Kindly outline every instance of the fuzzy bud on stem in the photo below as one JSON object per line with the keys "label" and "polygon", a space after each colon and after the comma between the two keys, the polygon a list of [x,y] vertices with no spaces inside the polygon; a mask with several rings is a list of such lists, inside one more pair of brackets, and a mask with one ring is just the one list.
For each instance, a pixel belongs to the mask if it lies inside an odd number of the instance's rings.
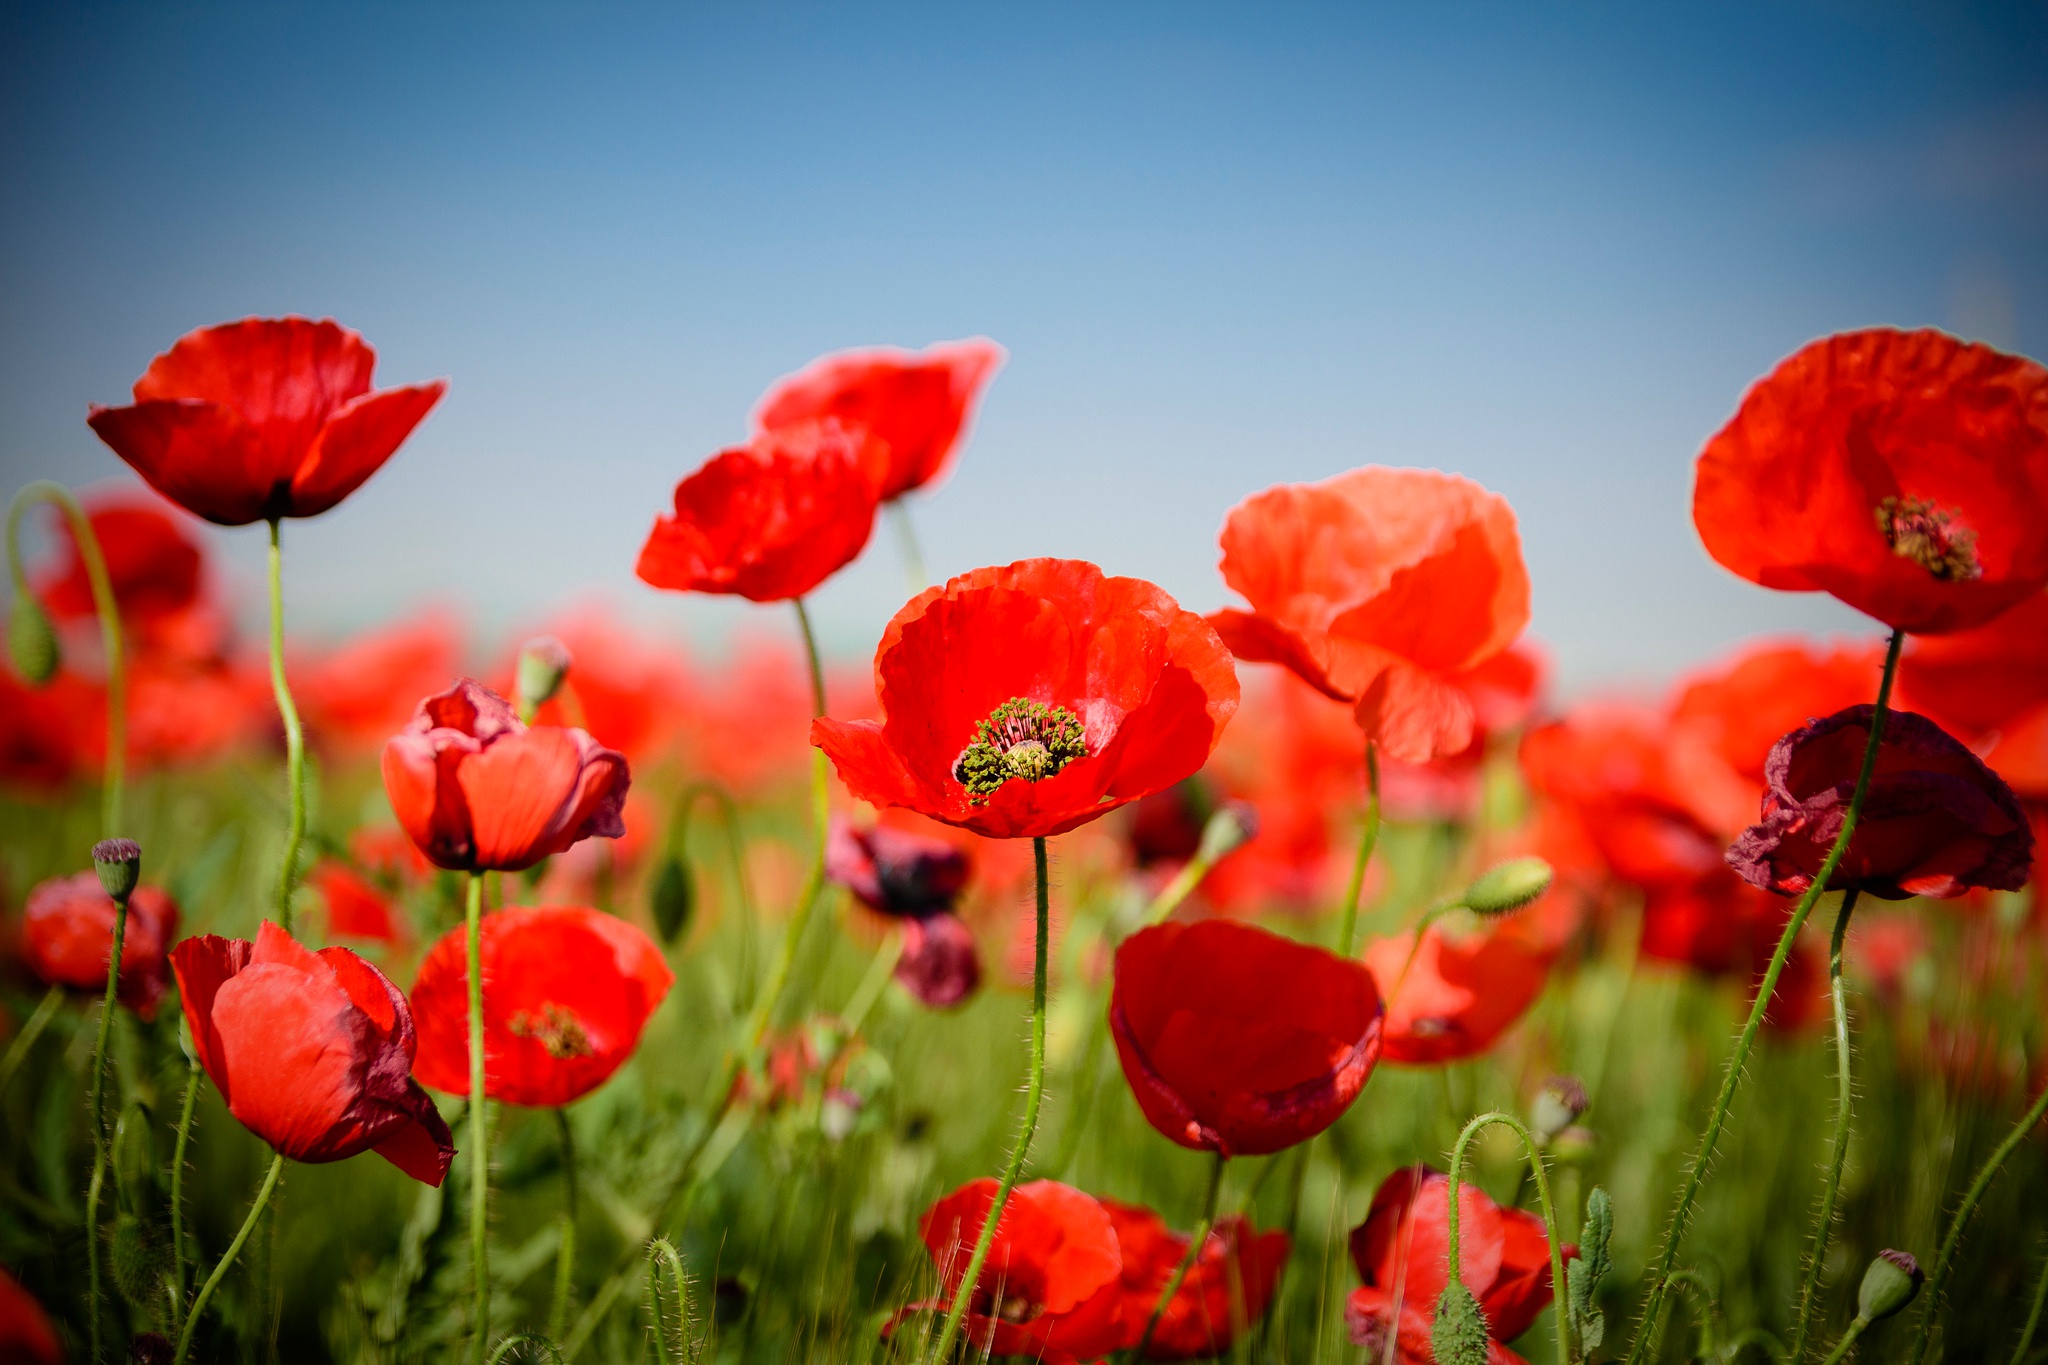
{"label": "fuzzy bud on stem", "polygon": [[1533,902],[1550,888],[1554,874],[1549,863],[1540,857],[1524,857],[1509,860],[1494,867],[1474,881],[1459,899],[1461,904],[1477,913],[1490,916],[1507,913]]}
{"label": "fuzzy bud on stem", "polygon": [[1903,1251],[1887,1249],[1878,1253],[1867,1269],[1860,1286],[1858,1298],[1858,1317],[1873,1324],[1897,1313],[1906,1307],[1916,1296],[1925,1278],[1914,1257]]}
{"label": "fuzzy bud on stem", "polygon": [[25,589],[17,589],[8,623],[8,645],[14,668],[25,681],[40,687],[53,677],[61,661],[61,654],[53,626],[39,601]]}
{"label": "fuzzy bud on stem", "polygon": [[542,636],[529,640],[522,646],[518,657],[516,675],[516,707],[521,720],[530,722],[537,709],[557,694],[572,665],[572,654],[561,641],[551,636]]}

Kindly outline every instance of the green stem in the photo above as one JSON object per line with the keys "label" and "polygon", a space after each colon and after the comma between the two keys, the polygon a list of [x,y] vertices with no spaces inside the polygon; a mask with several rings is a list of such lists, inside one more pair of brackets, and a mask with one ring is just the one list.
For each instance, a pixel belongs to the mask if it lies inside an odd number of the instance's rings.
{"label": "green stem", "polygon": [[1474,1117],[1462,1130],[1454,1146],[1448,1172],[1447,1213],[1448,1262],[1451,1279],[1462,1280],[1459,1253],[1459,1191],[1464,1154],[1473,1136],[1491,1124],[1505,1124],[1518,1134],[1524,1142],[1538,1194],[1539,1206],[1545,1229],[1552,1277],[1552,1294],[1559,1365],[1570,1365],[1571,1359],[1568,1331],[1568,1295],[1557,1291],[1566,1284],[1560,1235],[1553,1208],[1547,1174],[1538,1144],[1523,1123],[1510,1114],[1496,1111]]}
{"label": "green stem", "polygon": [[115,914],[107,976],[92,1063],[90,1098],[94,1144],[94,1161],[86,1208],[86,1228],[88,1247],[92,1356],[96,1362],[100,1359],[101,1303],[100,1262],[98,1206],[110,1157],[105,1111],[106,1060],[116,1005],[116,995],[128,913],[128,896],[115,897]]}
{"label": "green stem", "polygon": [[1891,635],[1859,775],[1838,836],[1806,892],[1800,898],[1786,924],[1724,1072],[1722,1083],[1665,1237],[1640,1325],[1625,1365],[1637,1365],[1660,1317],[1679,1247],[1752,1048],[1794,942],[1845,853],[1854,835],[1874,771],[1905,632],[1895,630]]}
{"label": "green stem", "polygon": [[2044,1304],[2048,1304],[2048,1254],[2044,1254],[2042,1270],[2036,1284],[2028,1316],[2012,1358],[2012,1365],[2025,1365],[2037,1330],[2043,1316]]}
{"label": "green stem", "polygon": [[183,1220],[183,1188],[188,1146],[203,1072],[196,1059],[188,1059],[188,1072],[175,1139],[169,1191],[172,1252],[172,1279],[173,1299],[181,1315],[185,1304],[186,1237]]}
{"label": "green stem", "polygon": [[2004,1163],[2048,1112],[2048,1085],[2042,1091],[2019,1122],[1992,1153],[1977,1173],[1952,1219],[1925,1287],[1924,1304],[1908,1365],[1919,1365],[1926,1353],[1940,1301],[1962,1234],[1989,1185]]}
{"label": "green stem", "polygon": [[1852,1121],[1853,1102],[1850,1035],[1843,968],[1845,935],[1860,893],[1852,888],[1844,893],[1831,937],[1829,975],[1837,1069],[1837,1104],[1830,1156],[1788,1362],[1797,1365],[1804,1360],[1811,1322],[1819,1290],[1819,1280],[1833,1224],[1837,1196],[1843,1172]]}
{"label": "green stem", "polygon": [[1182,1285],[1186,1275],[1201,1253],[1214,1222],[1226,1158],[1225,1154],[1219,1151],[1213,1156],[1201,1216],[1192,1234],[1187,1248],[1157,1300],[1139,1340],[1129,1359],[1134,1362],[1144,1360],[1159,1322]]}
{"label": "green stem", "polygon": [[0,1057],[0,1094],[4,1092],[16,1071],[23,1065],[34,1044],[60,1009],[64,999],[64,988],[58,985],[51,985],[25,1023],[10,1042],[4,1057]]}
{"label": "green stem", "polygon": [[892,928],[887,934],[849,1001],[843,1016],[843,1028],[849,1040],[858,1033],[866,1018],[884,991],[902,952],[903,936],[901,931]]}
{"label": "green stem", "polygon": [[289,822],[278,886],[278,924],[288,932],[292,930],[292,897],[297,875],[297,862],[306,827],[304,736],[300,718],[287,681],[284,659],[284,627],[280,535],[280,519],[269,519],[268,581],[269,585],[269,664],[274,696],[285,729],[289,796]]}
{"label": "green stem", "polygon": [[1043,1088],[1045,1061],[1047,968],[1049,922],[1049,885],[1046,840],[1040,836],[1034,838],[1036,885],[1035,945],[1030,1066],[1022,1126],[964,1275],[957,1281],[952,1301],[934,1350],[927,1359],[936,1364],[948,1360],[1011,1191],[1021,1172],[1036,1127]]}
{"label": "green stem", "polygon": [[500,1365],[508,1359],[514,1350],[529,1347],[537,1348],[560,1365],[563,1359],[561,1352],[549,1338],[535,1333],[513,1333],[502,1340],[489,1356],[488,1365]]}
{"label": "green stem", "polygon": [[[658,1359],[662,1365],[672,1365],[679,1355],[683,1361],[694,1363],[700,1352],[691,1339],[690,1307],[687,1274],[679,1253],[670,1241],[658,1237],[649,1246],[648,1253],[652,1263],[649,1270],[649,1300]],[[660,1272],[664,1267],[669,1271],[672,1289],[677,1302],[677,1354],[670,1353],[668,1326],[661,1309]]]}
{"label": "green stem", "polygon": [[175,1355],[175,1365],[183,1365],[188,1358],[193,1334],[215,1289],[246,1243],[279,1181],[285,1159],[281,1153],[275,1154],[248,1214],[232,1242],[200,1289],[186,1317],[179,1338]]}
{"label": "green stem", "polygon": [[560,1216],[560,1233],[554,1289],[548,1321],[547,1337],[552,1341],[560,1338],[565,1325],[569,1300],[572,1288],[577,1247],[578,1179],[573,1131],[565,1107],[556,1107],[553,1112],[558,1133],[563,1173],[563,1210]]}
{"label": "green stem", "polygon": [[1837,1365],[1845,1359],[1862,1333],[1869,1325],[1868,1320],[1859,1317],[1854,1319],[1836,1345],[1824,1361],[1824,1365]]}
{"label": "green stem", "polygon": [[466,903],[466,959],[468,983],[469,1132],[467,1136],[471,1152],[470,1233],[473,1286],[473,1359],[484,1362],[488,1346],[490,1293],[487,1239],[489,1178],[481,936],[483,878],[479,872],[470,872]]}
{"label": "green stem", "polygon": [[897,536],[900,551],[903,559],[906,582],[910,593],[914,596],[924,591],[930,583],[908,506],[900,495],[885,504]]}
{"label": "green stem", "polygon": [[1337,940],[1337,953],[1349,959],[1353,949],[1358,906],[1369,862],[1375,849],[1381,822],[1380,777],[1376,745],[1369,741],[1366,750],[1366,763],[1368,778],[1368,794],[1365,819],[1357,854],[1344,897]]}

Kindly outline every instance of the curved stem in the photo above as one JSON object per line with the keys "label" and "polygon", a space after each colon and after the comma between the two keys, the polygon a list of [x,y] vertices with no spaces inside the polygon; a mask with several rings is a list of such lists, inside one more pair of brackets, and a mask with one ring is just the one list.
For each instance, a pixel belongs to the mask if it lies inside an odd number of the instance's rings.
{"label": "curved stem", "polygon": [[300,718],[287,681],[284,660],[284,621],[279,518],[269,519],[268,583],[269,587],[269,663],[274,696],[286,732],[289,820],[278,890],[278,924],[289,933],[292,927],[292,897],[297,874],[297,862],[306,827],[304,737]]}
{"label": "curved stem", "polygon": [[1226,1157],[1220,1150],[1214,1155],[1205,1194],[1202,1214],[1190,1237],[1189,1245],[1158,1298],[1135,1348],[1128,1359],[1141,1362],[1146,1355],[1159,1322],[1180,1288],[1188,1271],[1201,1254],[1214,1222]]}
{"label": "curved stem", "polygon": [[1517,1133],[1524,1142],[1537,1191],[1548,1245],[1559,1365],[1570,1365],[1571,1357],[1568,1332],[1568,1295],[1556,1291],[1566,1283],[1559,1229],[1556,1222],[1547,1174],[1538,1145],[1524,1123],[1508,1113],[1494,1111],[1474,1117],[1462,1130],[1454,1146],[1448,1172],[1447,1207],[1448,1264],[1451,1278],[1462,1280],[1459,1256],[1459,1189],[1464,1153],[1475,1134],[1492,1124],[1504,1124]]}
{"label": "curved stem", "polygon": [[2048,1112],[2048,1085],[2043,1090],[2019,1122],[1992,1153],[1974,1177],[1946,1232],[1933,1269],[1928,1276],[1923,1307],[1908,1365],[1919,1365],[1926,1353],[1941,1297],[1963,1232],[1990,1183],[2004,1163]]}
{"label": "curved stem", "polygon": [[61,1007],[65,991],[60,985],[50,985],[35,1009],[10,1042],[4,1057],[0,1057],[0,1093],[4,1093],[6,1086],[25,1061],[34,1044]]}
{"label": "curved stem", "polygon": [[1824,1365],[1837,1365],[1844,1360],[1862,1333],[1869,1324],[1866,1319],[1859,1317],[1854,1319],[1829,1355],[1825,1359]]}
{"label": "curved stem", "polygon": [[481,958],[482,874],[472,871],[469,876],[466,904],[466,962],[468,983],[469,1143],[471,1155],[470,1233],[473,1286],[473,1359],[484,1362],[488,1344],[490,1295],[487,1238],[489,1180],[485,1052]]}
{"label": "curved stem", "polygon": [[2037,1330],[2043,1315],[2044,1304],[2048,1304],[2048,1254],[2044,1254],[2042,1271],[2037,1280],[2030,1307],[2029,1314],[2012,1357],[2012,1365],[2025,1365]]}
{"label": "curved stem", "polygon": [[560,1216],[560,1230],[555,1281],[548,1322],[547,1337],[551,1342],[560,1338],[566,1321],[568,1303],[572,1288],[577,1246],[578,1182],[574,1136],[565,1107],[556,1107],[553,1112],[558,1133],[563,1173],[563,1210]]}
{"label": "curved stem", "polygon": [[905,577],[909,592],[914,596],[924,591],[928,585],[929,579],[909,510],[901,495],[885,504],[896,533],[904,565]]}
{"label": "curved stem", "polygon": [[285,1160],[281,1153],[275,1154],[248,1214],[232,1242],[200,1289],[186,1317],[179,1338],[175,1355],[175,1365],[183,1365],[188,1357],[193,1334],[209,1300],[221,1280],[244,1246],[269,1200],[279,1180]]}
{"label": "curved stem", "polygon": [[658,1238],[649,1245],[648,1252],[650,1258],[649,1297],[658,1360],[667,1365],[674,1359],[669,1348],[667,1325],[662,1316],[659,1272],[664,1268],[668,1269],[677,1305],[678,1329],[678,1349],[684,1360],[694,1362],[698,1353],[690,1339],[690,1310],[687,1273],[679,1253],[669,1240]]}
{"label": "curved stem", "polygon": [[1844,1167],[1852,1119],[1853,1100],[1850,1038],[1843,967],[1845,934],[1859,896],[1857,889],[1845,891],[1830,942],[1829,976],[1837,1070],[1837,1104],[1828,1171],[1820,1205],[1788,1361],[1795,1365],[1803,1361],[1819,1285],[1819,1279],[1833,1225],[1836,1200]]}
{"label": "curved stem", "polygon": [[116,1006],[116,995],[128,913],[128,896],[115,897],[115,915],[106,982],[92,1062],[91,1095],[92,1126],[95,1150],[86,1208],[92,1351],[95,1362],[100,1359],[101,1301],[98,1206],[111,1154],[105,1120],[105,1099],[106,1059]]}
{"label": "curved stem", "polygon": [[1786,924],[1724,1072],[1722,1083],[1669,1225],[1640,1324],[1625,1365],[1638,1365],[1662,1310],[1678,1250],[1752,1048],[1792,946],[1819,896],[1823,893],[1853,838],[1873,775],[1904,635],[1903,631],[1892,632],[1859,775],[1838,836],[1806,892],[1800,898]]}
{"label": "curved stem", "polygon": [[538,1347],[559,1365],[563,1358],[559,1348],[547,1337],[532,1333],[515,1333],[505,1338],[489,1355],[488,1365],[501,1365],[515,1349],[525,1347]]}
{"label": "curved stem", "polygon": [[1044,1080],[1049,909],[1049,887],[1046,839],[1041,836],[1033,838],[1036,878],[1035,946],[1030,1067],[1022,1126],[967,1267],[955,1286],[952,1302],[935,1347],[928,1359],[936,1364],[949,1359],[963,1317],[989,1253],[998,1224],[1025,1161],[1038,1118]]}
{"label": "curved stem", "polygon": [[1337,940],[1337,953],[1347,959],[1352,955],[1358,906],[1368,865],[1375,849],[1381,822],[1380,777],[1376,745],[1369,741],[1366,750],[1368,793],[1365,819],[1357,855],[1346,889]]}
{"label": "curved stem", "polygon": [[188,1059],[188,1072],[175,1139],[169,1191],[172,1255],[171,1267],[173,1298],[179,1313],[184,1312],[185,1294],[186,1239],[183,1221],[183,1187],[188,1145],[203,1072],[196,1059]]}

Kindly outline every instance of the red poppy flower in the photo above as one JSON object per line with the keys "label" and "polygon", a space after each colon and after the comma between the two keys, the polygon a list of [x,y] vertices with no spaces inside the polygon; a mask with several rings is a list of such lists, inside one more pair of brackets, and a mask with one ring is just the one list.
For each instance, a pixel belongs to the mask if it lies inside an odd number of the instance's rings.
{"label": "red poppy flower", "polygon": [[365,939],[389,944],[405,942],[410,936],[401,910],[376,885],[343,863],[323,859],[305,879],[326,903],[326,929],[329,937]]}
{"label": "red poppy flower", "polygon": [[[1350,1250],[1365,1286],[1351,1294],[1345,1311],[1353,1343],[1367,1347],[1368,1358],[1379,1359],[1392,1335],[1400,1365],[1429,1365],[1435,1358],[1428,1344],[1436,1303],[1449,1281],[1448,1244],[1449,1181],[1446,1175],[1419,1165],[1396,1170],[1381,1183],[1365,1221],[1351,1233]],[[1460,1279],[1478,1300],[1487,1325],[1490,1365],[1515,1365],[1523,1359],[1503,1345],[1527,1331],[1552,1298],[1548,1240],[1541,1219],[1528,1212],[1498,1206],[1470,1182],[1461,1182],[1459,1191]],[[1577,1255],[1577,1247],[1566,1246],[1562,1253],[1567,1260]]]}
{"label": "red poppy flower", "polygon": [[859,436],[829,421],[762,433],[748,445],[723,450],[675,487],[673,515],[659,517],[640,551],[635,573],[656,588],[739,595],[761,603],[803,597],[861,553],[873,529],[880,455]]}
{"label": "red poppy flower", "polygon": [[1735,416],[1704,448],[1695,467],[1694,521],[1710,555],[1737,575],[1771,589],[1826,592],[1897,629],[1935,635],[1984,624],[2048,583],[2048,371],[2031,361],[1932,331],[1874,329],[1833,335],[1803,347],[1750,390]]}
{"label": "red poppy flower", "polygon": [[[44,982],[96,993],[104,991],[117,909],[94,871],[44,880],[29,893],[24,909],[22,951],[25,964]],[[167,955],[178,928],[179,909],[166,891],[151,885],[139,885],[132,894],[124,930],[117,998],[145,1019],[152,1019],[168,981]]]}
{"label": "red poppy flower", "polygon": [[[648,1019],[664,998],[674,978],[656,946],[639,929],[614,916],[584,907],[518,907],[489,913],[482,919],[481,954],[484,975],[485,1091],[490,1098],[525,1106],[552,1107],[570,1103],[605,1082],[630,1056]],[[441,937],[427,953],[411,995],[421,1043],[414,1073],[429,1087],[455,1094],[468,1094],[468,983],[465,932],[460,926]]]}
{"label": "red poppy flower", "polygon": [[386,744],[382,765],[385,788],[399,822],[427,858],[440,867],[461,870],[521,870],[590,836],[619,838],[629,777],[626,760],[579,730],[521,724],[504,698],[464,678],[446,691],[423,700],[408,727]]}
{"label": "red poppy flower", "polygon": [[878,491],[884,501],[930,483],[948,468],[982,389],[1007,357],[1003,347],[983,337],[935,344],[918,353],[889,347],[842,351],[821,358],[770,386],[755,415],[756,428],[767,433],[822,419],[836,419],[849,429],[864,429],[887,453],[887,470]]}
{"label": "red poppy flower", "polygon": [[969,881],[972,866],[966,852],[941,839],[880,825],[863,829],[842,818],[834,818],[828,832],[824,869],[828,880],[847,888],[863,905],[887,916],[916,919],[951,911]]}
{"label": "red poppy flower", "polygon": [[[96,497],[86,504],[87,519],[100,546],[115,600],[123,618],[131,622],[149,621],[172,615],[191,606],[199,597],[202,566],[201,546],[159,505],[128,494]],[[57,519],[59,556],[39,582],[38,595],[52,615],[60,619],[83,619],[97,613],[90,581],[67,518]]]}
{"label": "red poppy flower", "polygon": [[328,650],[295,652],[290,662],[290,678],[296,703],[313,742],[325,749],[351,755],[380,746],[412,717],[420,698],[444,687],[459,673],[462,647],[460,624],[450,613],[431,609],[403,620],[364,631]]}
{"label": "red poppy flower", "polygon": [[[557,695],[538,709],[535,722],[585,729],[604,746],[625,754],[631,762],[642,762],[669,748],[696,721],[696,690],[685,655],[678,649],[648,639],[604,611],[592,607],[553,621],[544,632],[566,646],[572,661]],[[502,672],[509,696],[515,669],[509,662]]]}
{"label": "red poppy flower", "polygon": [[199,1059],[235,1118],[282,1154],[307,1163],[338,1161],[371,1149],[414,1178],[438,1187],[455,1153],[450,1132],[422,1087],[410,1077],[415,1050],[414,1020],[403,994],[375,968],[345,948],[306,949],[275,924],[264,920],[254,943],[208,935],[182,940],[170,955]]}
{"label": "red poppy flower", "polygon": [[[1049,1179],[1016,1185],[1005,1205],[963,1319],[962,1336],[973,1352],[1000,1357],[1020,1356],[1049,1365],[1076,1365],[1134,1345],[1137,1334],[1126,1321],[1121,1251],[1110,1213],[1101,1202],[1080,1191]],[[911,1312],[949,1310],[1000,1185],[995,1179],[982,1177],[939,1199],[920,1221],[920,1232],[938,1273],[944,1300],[910,1305],[893,1319],[886,1332]]]}
{"label": "red poppy flower", "polygon": [[1238,687],[1229,656],[1210,627],[1149,582],[1104,576],[1098,567],[1078,560],[1038,559],[969,572],[917,596],[892,618],[877,649],[875,671],[885,721],[817,720],[811,733],[854,796],[878,806],[902,806],[991,837],[1012,838],[1060,834],[1187,777],[1203,765],[1238,703]]}
{"label": "red poppy flower", "polygon": [[1362,957],[1386,996],[1382,1055],[1389,1062],[1419,1065],[1439,1064],[1483,1054],[1524,1014],[1541,993],[1560,950],[1577,925],[1578,915],[1571,894],[1558,888],[1522,910],[1460,930],[1443,920],[1428,928],[1417,946],[1411,933],[1373,940]]}
{"label": "red poppy flower", "polygon": [[[1855,834],[1829,882],[1830,889],[1855,889],[1887,899],[1957,896],[1970,887],[2018,891],[2032,870],[2033,838],[2026,816],[2011,789],[1969,750],[1924,716],[1904,711],[1888,715],[1870,788]],[[1767,768],[1768,785],[1761,822],[1745,832],[1727,852],[1728,862],[1747,882],[1787,895],[1800,895],[1811,885],[1840,831],[1861,767],[1875,707],[1858,705],[1791,732],[1774,747]]]}
{"label": "red poppy flower", "polygon": [[84,732],[90,722],[80,703],[90,701],[76,681],[62,674],[43,687],[29,687],[18,680],[10,669],[0,668],[0,783],[42,791],[63,787],[89,761]]}
{"label": "red poppy flower", "polygon": [[53,1327],[41,1307],[29,1293],[4,1270],[0,1268],[0,1360],[10,1365],[60,1365],[63,1353]]}
{"label": "red poppy flower", "polygon": [[[1171,1361],[1205,1358],[1226,1353],[1245,1330],[1265,1314],[1290,1248],[1286,1232],[1255,1233],[1249,1221],[1239,1215],[1219,1219],[1159,1320],[1144,1358]],[[1140,1335],[1165,1287],[1188,1250],[1189,1236],[1171,1232],[1156,1211],[1103,1198],[1120,1244],[1126,1322]]]}
{"label": "red poppy flower", "polygon": [[1911,640],[1899,667],[1899,687],[1907,707],[1930,716],[1985,754],[1988,765],[2024,796],[2048,797],[2048,593],[2028,598],[1984,627],[1945,636]]}
{"label": "red poppy flower", "polygon": [[204,519],[232,527],[270,518],[314,516],[336,505],[381,467],[446,391],[445,381],[371,392],[375,353],[358,334],[331,321],[290,318],[250,319],[192,331],[155,359],[135,386],[133,407],[92,407],[87,421],[100,438],[163,495]]}
{"label": "red poppy flower", "polygon": [[1358,1095],[1380,1054],[1383,1009],[1373,978],[1363,965],[1249,926],[1216,920],[1153,926],[1129,937],[1116,950],[1109,1022],[1123,1069],[1142,1111],[1155,1128],[1179,1145],[1231,1155],[1261,1155],[1307,1140],[1333,1123]]}
{"label": "red poppy flower", "polygon": [[1251,604],[1251,611],[1225,610],[1209,618],[1239,658],[1283,663],[1333,698],[1353,702],[1358,723],[1392,758],[1417,763],[1465,749],[1472,741],[1477,716],[1471,688],[1487,681],[1468,676],[1514,644],[1529,620],[1529,589],[1513,513],[1504,499],[1461,477],[1435,471],[1368,466],[1314,484],[1278,485],[1243,501],[1230,511],[1221,536],[1223,577]]}

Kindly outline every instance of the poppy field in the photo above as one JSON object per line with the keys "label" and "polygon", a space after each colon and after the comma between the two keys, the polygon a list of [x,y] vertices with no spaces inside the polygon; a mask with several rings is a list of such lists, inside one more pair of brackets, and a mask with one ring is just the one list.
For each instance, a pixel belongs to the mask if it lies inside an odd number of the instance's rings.
{"label": "poppy field", "polygon": [[[1455,472],[1367,465],[1318,482],[1247,489],[1218,530],[1219,574],[1237,604],[1203,617],[1157,586],[1078,559],[1032,558],[926,582],[916,521],[962,515],[944,489],[1007,353],[987,338],[839,352],[768,384],[732,448],[686,460],[629,567],[649,593],[739,596],[758,620],[724,650],[590,607],[489,642],[431,610],[316,644],[293,626],[292,526],[334,512],[433,416],[447,382],[391,383],[362,335],[297,316],[206,326],[175,339],[87,422],[139,481],[76,492],[46,481],[9,491],[9,668],[0,671],[0,1362],[868,1362],[1205,1360],[1376,1365],[2048,1360],[2048,923],[2037,854],[2048,825],[2048,369],[1934,330],[1841,332],[1799,347],[1698,434],[1690,530],[1722,569],[1767,591],[1830,594],[1869,618],[1860,635],[1754,638],[1656,691],[1561,696],[1536,639],[1516,510]],[[811,594],[860,555],[898,552],[908,587],[868,659],[823,657]],[[203,523],[268,540],[268,618],[238,632]]]}

